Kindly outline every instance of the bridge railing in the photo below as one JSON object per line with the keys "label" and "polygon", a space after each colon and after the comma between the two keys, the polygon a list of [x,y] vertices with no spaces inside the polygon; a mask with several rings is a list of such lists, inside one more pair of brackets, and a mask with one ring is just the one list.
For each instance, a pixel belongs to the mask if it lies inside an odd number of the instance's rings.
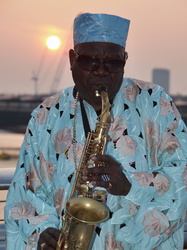
{"label": "bridge railing", "polygon": [[4,215],[4,208],[6,201],[6,197],[8,189],[10,185],[11,181],[12,180],[15,169],[13,168],[0,168],[0,250],[5,250],[6,248],[6,239],[5,232]]}

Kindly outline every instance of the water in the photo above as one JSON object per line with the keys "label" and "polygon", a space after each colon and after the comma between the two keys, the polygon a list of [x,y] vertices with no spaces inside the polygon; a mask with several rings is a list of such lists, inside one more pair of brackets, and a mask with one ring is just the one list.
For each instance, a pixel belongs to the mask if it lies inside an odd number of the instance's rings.
{"label": "water", "polygon": [[5,160],[0,160],[0,168],[16,168],[17,163],[18,159],[16,158],[11,158],[13,159]]}
{"label": "water", "polygon": [[10,131],[0,129],[0,134],[3,133],[13,133]]}
{"label": "water", "polygon": [[[23,139],[24,136],[22,134],[8,133],[0,133],[0,168],[15,168],[16,166],[19,155],[19,152]],[[7,160],[5,156],[7,156],[9,157]]]}
{"label": "water", "polygon": [[0,129],[0,155],[2,156],[3,152],[11,157],[8,159],[1,159],[4,157],[0,157],[0,168],[14,168],[16,167],[19,155],[19,151],[24,137],[24,134],[10,132],[10,131]]}

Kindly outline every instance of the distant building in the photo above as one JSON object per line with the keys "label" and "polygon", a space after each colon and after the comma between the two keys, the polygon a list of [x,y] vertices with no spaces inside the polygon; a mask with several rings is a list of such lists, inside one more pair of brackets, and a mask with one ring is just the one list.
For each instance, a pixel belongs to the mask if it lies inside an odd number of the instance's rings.
{"label": "distant building", "polygon": [[170,71],[166,69],[153,69],[152,74],[152,82],[161,86],[164,88],[165,92],[169,94],[170,77]]}

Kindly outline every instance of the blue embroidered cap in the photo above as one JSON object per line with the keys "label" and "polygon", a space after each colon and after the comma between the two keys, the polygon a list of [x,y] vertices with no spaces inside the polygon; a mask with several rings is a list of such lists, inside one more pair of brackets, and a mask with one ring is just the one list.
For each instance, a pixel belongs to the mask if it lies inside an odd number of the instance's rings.
{"label": "blue embroidered cap", "polygon": [[85,13],[75,18],[74,23],[74,45],[81,44],[79,43],[98,42],[105,42],[114,43],[123,47],[125,47],[129,28],[130,20],[126,19],[123,18],[118,16],[105,14],[95,14]]}

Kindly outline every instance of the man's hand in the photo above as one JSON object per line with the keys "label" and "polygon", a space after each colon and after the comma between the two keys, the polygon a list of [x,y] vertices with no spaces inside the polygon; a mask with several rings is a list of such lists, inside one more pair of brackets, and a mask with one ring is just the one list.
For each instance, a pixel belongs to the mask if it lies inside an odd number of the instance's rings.
{"label": "man's hand", "polygon": [[[83,170],[83,174],[82,179],[84,181],[89,181],[91,182],[93,186],[98,186],[106,188],[109,193],[115,195],[127,195],[130,189],[131,185],[130,183],[123,172],[123,170],[120,164],[110,156],[106,155],[96,155],[91,158],[95,163],[96,167],[92,168],[88,168]],[[104,162],[105,166],[97,166],[97,162],[98,164],[100,162]],[[108,178],[108,180],[103,180],[103,175],[106,175]]]}
{"label": "man's hand", "polygon": [[43,231],[40,235],[39,241],[38,242],[38,246],[37,250],[52,250],[56,249],[58,239],[60,234],[60,230],[58,230],[54,228],[47,228],[47,229]]}

